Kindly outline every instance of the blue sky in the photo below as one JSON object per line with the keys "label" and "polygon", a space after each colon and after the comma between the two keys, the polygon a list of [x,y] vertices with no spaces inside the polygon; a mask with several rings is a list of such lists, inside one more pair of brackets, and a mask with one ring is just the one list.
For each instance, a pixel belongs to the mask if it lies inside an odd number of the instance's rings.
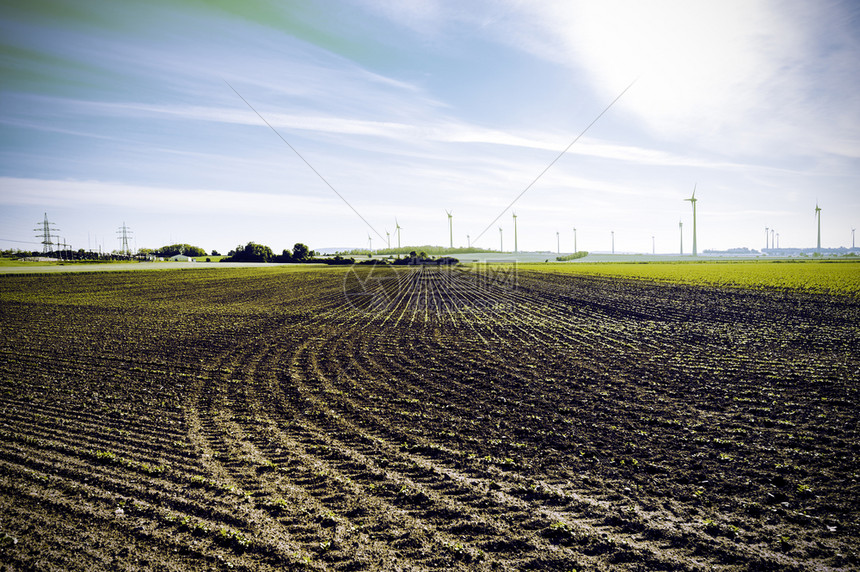
{"label": "blue sky", "polygon": [[[279,251],[301,241],[314,248],[343,247],[381,246],[398,219],[404,244],[448,244],[447,210],[453,211],[455,245],[475,244],[498,249],[501,226],[506,250],[512,247],[511,203],[628,84],[636,82],[515,204],[520,250],[555,250],[558,231],[564,252],[572,250],[575,226],[579,250],[606,251],[614,230],[616,251],[650,252],[653,235],[658,252],[678,252],[680,220],[687,252],[692,241],[691,190],[697,184],[698,249],[763,248],[765,226],[780,232],[780,246],[814,247],[816,200],[822,209],[822,246],[850,246],[851,228],[860,222],[860,6],[855,2],[646,1],[612,0],[603,2],[433,1],[104,1],[57,2],[36,0],[0,7],[0,248],[41,248],[33,230],[45,212],[73,248],[118,249],[117,228],[127,223],[139,248],[184,242],[223,252],[253,239]],[[347,205],[230,89],[231,84],[353,208]]]}

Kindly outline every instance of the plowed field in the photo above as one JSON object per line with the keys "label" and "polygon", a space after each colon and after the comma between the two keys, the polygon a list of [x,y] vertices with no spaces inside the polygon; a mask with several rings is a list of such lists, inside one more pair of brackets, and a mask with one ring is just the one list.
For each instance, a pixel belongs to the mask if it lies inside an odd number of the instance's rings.
{"label": "plowed field", "polygon": [[649,283],[611,278],[435,269],[273,268],[0,277],[0,568],[15,570],[424,570],[857,570],[860,566],[860,431],[858,424],[860,365],[860,298],[781,290],[755,291]]}

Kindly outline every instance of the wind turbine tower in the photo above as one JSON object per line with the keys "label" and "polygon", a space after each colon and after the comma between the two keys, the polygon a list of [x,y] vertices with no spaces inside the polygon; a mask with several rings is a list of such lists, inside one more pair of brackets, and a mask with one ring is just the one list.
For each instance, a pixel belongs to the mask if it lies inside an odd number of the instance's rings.
{"label": "wind turbine tower", "polygon": [[683,200],[691,202],[693,215],[693,234],[692,253],[693,257],[697,255],[696,227],[696,200],[695,195],[696,185],[694,185],[694,189],[691,198]]}
{"label": "wind turbine tower", "polygon": [[652,235],[652,255],[654,255],[656,254],[655,237],[656,236]]}
{"label": "wind turbine tower", "polygon": [[389,230],[388,232],[386,228],[385,232],[386,236],[386,240],[387,248],[390,249],[390,235]]}
{"label": "wind turbine tower", "polygon": [[557,254],[560,254],[560,234],[557,230],[556,235],[557,233]]}
{"label": "wind turbine tower", "polygon": [[500,252],[503,252],[503,228],[501,227],[499,227],[500,239]]}
{"label": "wind turbine tower", "polygon": [[820,217],[821,219],[820,213],[822,209],[818,205],[818,203],[816,203],[815,211],[815,215],[817,220],[817,250],[821,250],[821,230]]}
{"label": "wind turbine tower", "polygon": [[397,242],[398,250],[401,246],[401,228],[396,218],[395,219],[396,226],[395,229],[397,236]]}
{"label": "wind turbine tower", "polygon": [[370,234],[368,234],[369,250],[369,251],[372,255],[372,238]]}
{"label": "wind turbine tower", "polygon": [[614,254],[614,231],[611,231],[611,253]]}
{"label": "wind turbine tower", "polygon": [[518,252],[517,233],[517,215],[514,213],[512,213],[514,226],[514,252],[516,253]]}
{"label": "wind turbine tower", "polygon": [[453,243],[452,216],[452,212],[446,210],[447,216],[448,216],[449,236],[449,248],[453,248]]}
{"label": "wind turbine tower", "polygon": [[680,255],[683,255],[683,222],[679,220],[679,224],[680,242]]}
{"label": "wind turbine tower", "polygon": [[853,226],[851,230],[852,236],[852,250],[855,249],[855,230],[856,230]]}
{"label": "wind turbine tower", "polygon": [[574,253],[578,252],[577,245],[577,231],[576,227],[573,227],[574,239]]}
{"label": "wind turbine tower", "polygon": [[768,247],[769,241],[768,243],[769,235],[769,228],[767,227],[765,227],[766,242],[766,246],[765,249],[769,248]]}

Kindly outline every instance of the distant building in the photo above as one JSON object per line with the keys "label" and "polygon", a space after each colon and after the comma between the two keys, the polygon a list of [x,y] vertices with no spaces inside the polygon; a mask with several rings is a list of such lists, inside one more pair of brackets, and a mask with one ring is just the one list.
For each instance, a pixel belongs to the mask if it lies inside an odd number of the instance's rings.
{"label": "distant building", "polygon": [[195,262],[195,259],[186,255],[181,254],[177,254],[169,258],[170,261],[191,262]]}

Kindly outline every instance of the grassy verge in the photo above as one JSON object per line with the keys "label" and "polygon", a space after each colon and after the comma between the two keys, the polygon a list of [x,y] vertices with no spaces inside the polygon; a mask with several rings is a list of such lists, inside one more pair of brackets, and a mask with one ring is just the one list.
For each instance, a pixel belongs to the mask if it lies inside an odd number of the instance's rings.
{"label": "grassy verge", "polygon": [[43,262],[25,261],[17,259],[9,258],[0,258],[0,267],[11,267],[34,266],[41,265],[56,264],[49,262]]}

